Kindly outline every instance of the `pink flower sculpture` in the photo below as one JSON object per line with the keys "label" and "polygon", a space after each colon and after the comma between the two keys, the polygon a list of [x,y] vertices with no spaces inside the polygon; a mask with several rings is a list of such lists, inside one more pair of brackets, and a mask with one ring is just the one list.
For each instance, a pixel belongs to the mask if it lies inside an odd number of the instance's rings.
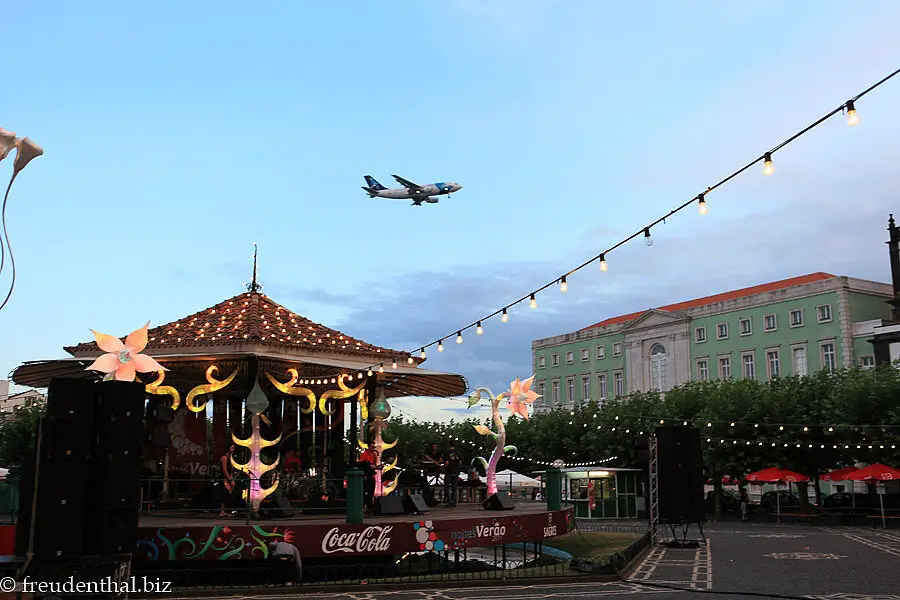
{"label": "pink flower sculpture", "polygon": [[525,419],[529,419],[528,410],[528,405],[534,402],[540,395],[530,389],[534,379],[534,375],[526,380],[522,381],[518,378],[511,383],[509,391],[507,392],[509,396],[508,407],[512,414],[520,415]]}
{"label": "pink flower sculpture", "polygon": [[140,353],[147,346],[149,321],[145,326],[129,334],[124,343],[118,338],[91,330],[99,347],[107,353],[96,359],[86,370],[92,370],[102,372],[119,381],[134,381],[137,372],[146,373],[167,370],[151,357]]}

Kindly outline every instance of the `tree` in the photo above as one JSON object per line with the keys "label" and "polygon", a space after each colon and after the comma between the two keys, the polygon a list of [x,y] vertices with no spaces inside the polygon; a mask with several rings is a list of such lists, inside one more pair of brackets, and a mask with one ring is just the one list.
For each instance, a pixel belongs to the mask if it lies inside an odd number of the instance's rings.
{"label": "tree", "polygon": [[35,451],[35,440],[39,420],[44,414],[45,410],[44,401],[30,400],[25,404],[16,408],[11,412],[0,413],[0,464],[10,469],[10,474],[19,475],[23,467],[33,455]]}

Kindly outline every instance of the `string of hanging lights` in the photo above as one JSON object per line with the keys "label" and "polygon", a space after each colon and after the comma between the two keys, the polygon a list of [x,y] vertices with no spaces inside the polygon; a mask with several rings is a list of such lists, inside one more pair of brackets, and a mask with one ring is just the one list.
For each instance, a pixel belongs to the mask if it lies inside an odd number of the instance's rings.
{"label": "string of hanging lights", "polygon": [[[484,331],[483,323],[499,315],[502,323],[509,322],[509,309],[527,300],[531,309],[538,309],[537,295],[542,292],[558,284],[559,290],[565,293],[569,288],[568,277],[595,263],[599,264],[599,270],[604,272],[608,270],[607,256],[634,239],[642,235],[647,246],[653,245],[652,229],[696,202],[699,214],[704,215],[708,213],[707,196],[759,163],[763,163],[763,173],[771,176],[774,172],[773,155],[777,152],[837,114],[846,114],[848,126],[856,126],[860,121],[856,106],[856,102],[900,73],[899,68],[845,102],[719,181],[617,243],[549,282],[477,320],[463,327],[455,328],[455,334],[451,333],[419,347],[417,353],[423,361],[427,356],[426,349],[435,347],[439,353],[444,351],[444,341],[454,336],[458,345],[464,342],[463,332],[475,328],[477,334],[482,335]],[[413,362],[413,352],[407,352],[389,362],[395,369],[401,361]],[[374,368],[383,374],[385,367],[385,362],[369,366],[368,372],[371,376]]]}

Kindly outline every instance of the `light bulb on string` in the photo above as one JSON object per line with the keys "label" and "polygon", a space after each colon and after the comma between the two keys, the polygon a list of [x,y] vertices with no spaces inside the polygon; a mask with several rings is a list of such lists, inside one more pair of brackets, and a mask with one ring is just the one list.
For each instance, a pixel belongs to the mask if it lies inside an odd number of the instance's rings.
{"label": "light bulb on string", "polygon": [[653,245],[653,240],[651,236],[650,229],[649,227],[645,228],[644,229],[644,241],[645,245],[649,247]]}
{"label": "light bulb on string", "polygon": [[398,364],[395,358],[392,363],[392,367],[393,369],[397,369],[398,368]]}
{"label": "light bulb on string", "polygon": [[706,215],[708,211],[704,193],[700,193],[698,197],[698,211],[700,215]]}
{"label": "light bulb on string", "polygon": [[379,367],[378,372],[380,373],[384,373],[384,367],[382,363]]}
{"label": "light bulb on string", "polygon": [[462,344],[463,342],[463,337],[461,333],[461,331],[458,331],[456,339],[456,343],[458,344]]}
{"label": "light bulb on string", "polygon": [[565,292],[568,290],[568,286],[566,276],[562,276],[561,278],[559,287],[561,292]]}
{"label": "light bulb on string", "polygon": [[502,310],[501,321],[506,324],[509,320],[509,316],[507,311],[507,307]]}
{"label": "light bulb on string", "polygon": [[438,344],[438,352],[443,352],[444,349],[443,344],[441,339]]}
{"label": "light bulb on string", "polygon": [[535,309],[538,307],[538,306],[534,292],[530,296],[530,308]]}
{"label": "light bulb on string", "polygon": [[599,267],[601,271],[605,272],[608,270],[608,266],[606,261],[605,258],[605,254],[601,254],[600,257]]}
{"label": "light bulb on string", "polygon": [[368,370],[367,374],[370,378],[373,374],[373,372],[371,368],[369,369]]}
{"label": "light bulb on string", "polygon": [[427,355],[426,352],[424,348],[423,347],[420,351],[420,359],[425,360]]}
{"label": "light bulb on string", "polygon": [[771,155],[771,153],[767,152],[764,155],[764,164],[763,173],[767,175],[771,175],[774,171],[774,167]]}
{"label": "light bulb on string", "polygon": [[477,335],[481,335],[485,332],[480,321],[477,322],[476,331]]}
{"label": "light bulb on string", "polygon": [[846,103],[847,117],[847,121],[848,125],[853,126],[857,125],[859,122],[859,118],[856,111],[854,101],[850,100]]}
{"label": "light bulb on string", "polygon": [[413,364],[414,362],[414,360],[412,356],[410,355],[407,360],[408,364]]}

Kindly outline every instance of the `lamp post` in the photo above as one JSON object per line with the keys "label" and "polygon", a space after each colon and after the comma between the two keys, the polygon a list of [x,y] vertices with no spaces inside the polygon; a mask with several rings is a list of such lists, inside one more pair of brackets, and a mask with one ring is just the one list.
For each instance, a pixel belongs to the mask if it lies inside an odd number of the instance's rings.
{"label": "lamp post", "polygon": [[11,296],[14,288],[16,276],[16,270],[14,257],[10,243],[6,223],[6,209],[10,191],[13,183],[18,175],[30,161],[43,154],[43,149],[29,138],[19,138],[13,133],[0,128],[0,161],[7,157],[11,150],[16,149],[16,156],[13,167],[13,172],[6,189],[0,213],[0,228],[2,228],[2,239],[0,239],[0,275],[5,267],[6,252],[8,251],[12,274],[9,291],[0,305],[0,311],[4,308]]}

